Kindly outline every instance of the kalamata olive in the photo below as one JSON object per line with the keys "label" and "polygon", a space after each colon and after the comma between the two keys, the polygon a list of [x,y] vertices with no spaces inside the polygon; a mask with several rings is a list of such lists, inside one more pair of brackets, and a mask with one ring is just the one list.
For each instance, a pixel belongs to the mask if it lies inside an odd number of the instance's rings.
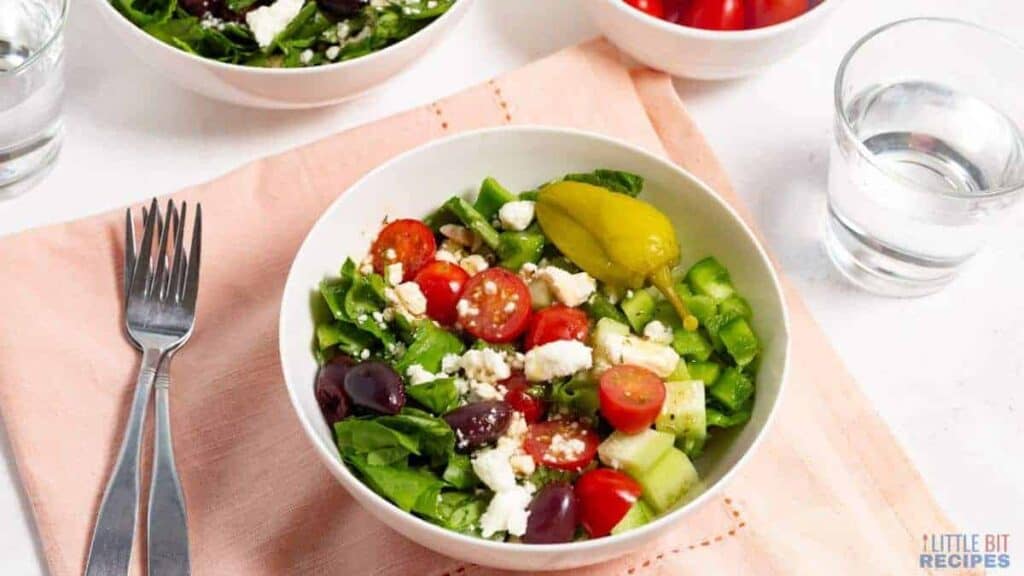
{"label": "kalamata olive", "polygon": [[349,403],[343,388],[345,377],[349,369],[356,364],[355,360],[347,356],[339,355],[334,358],[327,364],[321,367],[318,373],[315,388],[315,396],[321,411],[329,426],[345,418],[349,412]]}
{"label": "kalamata olive", "polygon": [[463,453],[495,441],[503,434],[510,424],[512,413],[510,406],[502,401],[482,401],[468,404],[446,414],[443,418],[455,432],[456,438],[456,448]]}
{"label": "kalamata olive", "polygon": [[526,532],[523,538],[524,542],[534,544],[543,544],[562,543],[572,541],[575,535],[578,521],[577,503],[572,485],[563,483],[554,483],[546,486],[536,493],[528,508],[529,513]]}
{"label": "kalamata olive", "polygon": [[352,16],[356,14],[370,2],[367,0],[317,0],[317,4],[320,9],[329,14],[339,18],[344,18]]}
{"label": "kalamata olive", "polygon": [[405,394],[404,387],[401,377],[387,363],[372,361],[358,364],[349,369],[344,379],[344,390],[353,405],[383,414],[397,414],[405,404]]}

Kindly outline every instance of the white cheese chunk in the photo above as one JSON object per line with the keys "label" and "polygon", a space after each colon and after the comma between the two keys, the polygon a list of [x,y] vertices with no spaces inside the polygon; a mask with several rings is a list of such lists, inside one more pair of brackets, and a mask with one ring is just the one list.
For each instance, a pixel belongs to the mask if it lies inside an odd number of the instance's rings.
{"label": "white cheese chunk", "polygon": [[522,231],[526,229],[532,222],[534,218],[535,208],[535,203],[532,201],[512,201],[504,204],[499,210],[498,216],[503,228],[507,230]]}
{"label": "white cheese chunk", "polygon": [[515,474],[509,461],[510,455],[508,451],[494,448],[478,450],[471,459],[472,469],[477,476],[488,488],[497,493],[516,486]]}
{"label": "white cheese chunk", "polygon": [[596,280],[588,274],[584,272],[573,274],[559,268],[548,265],[537,272],[537,277],[545,282],[553,293],[558,301],[567,306],[574,307],[584,304],[596,290]]}
{"label": "white cheese chunk", "polygon": [[259,46],[264,48],[270,45],[278,34],[284,30],[300,11],[306,0],[278,0],[271,5],[260,7],[247,13],[245,19]]}
{"label": "white cheese chunk", "polygon": [[437,379],[438,375],[432,373],[423,368],[420,364],[413,364],[407,369],[406,373],[409,385],[414,386],[431,382]]}
{"label": "white cheese chunk", "polygon": [[394,286],[401,284],[404,276],[404,268],[402,262],[396,262],[385,266],[385,279],[388,284]]}
{"label": "white cheese chunk", "polygon": [[514,486],[505,490],[496,492],[484,514],[480,518],[481,535],[487,538],[500,531],[504,531],[513,536],[521,536],[525,534],[529,515],[528,507],[532,499],[531,492],[526,486]]}
{"label": "white cheese chunk", "polygon": [[673,341],[673,332],[671,328],[660,321],[656,320],[652,320],[645,325],[643,334],[646,339],[657,344],[670,345]]}
{"label": "white cheese chunk", "polygon": [[459,265],[471,276],[472,276],[489,268],[489,265],[487,261],[483,256],[476,254],[472,254],[463,258],[459,261]]}
{"label": "white cheese chunk", "polygon": [[488,348],[478,350],[470,350],[463,354],[460,360],[460,366],[470,380],[492,383],[506,379],[511,376],[511,370],[503,354]]}
{"label": "white cheese chunk", "polygon": [[610,365],[628,364],[646,368],[662,378],[669,376],[675,369],[679,361],[679,355],[670,346],[646,340],[632,335],[607,334],[595,342],[595,356],[598,360],[598,364],[603,368],[607,368],[606,363]]}
{"label": "white cheese chunk", "polygon": [[550,380],[571,375],[579,371],[591,368],[592,364],[592,352],[591,348],[576,340],[561,340],[534,347],[526,353],[524,362],[525,374],[528,380],[538,382]]}

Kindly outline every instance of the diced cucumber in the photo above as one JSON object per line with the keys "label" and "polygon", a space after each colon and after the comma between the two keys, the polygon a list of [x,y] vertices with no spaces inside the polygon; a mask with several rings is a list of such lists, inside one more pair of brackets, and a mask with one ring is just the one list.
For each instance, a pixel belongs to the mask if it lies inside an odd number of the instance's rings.
{"label": "diced cucumber", "polygon": [[670,448],[653,466],[636,479],[642,488],[642,498],[659,514],[671,508],[685,496],[686,492],[699,483],[699,477],[697,471],[686,455],[681,451],[675,448]]}
{"label": "diced cucumber", "polygon": [[602,335],[611,334],[626,336],[630,334],[629,326],[625,322],[621,322],[611,318],[606,317],[599,320],[595,326],[593,335],[593,339],[596,343],[602,339]]}
{"label": "diced cucumber", "polygon": [[636,434],[630,435],[619,431],[615,431],[599,445],[598,450],[600,461],[607,466],[621,470],[637,480],[663,456],[665,452],[672,448],[675,438],[672,434],[648,429]]}
{"label": "diced cucumber", "polygon": [[644,326],[653,319],[654,315],[656,302],[653,296],[645,290],[635,290],[632,295],[626,298],[621,302],[620,306],[633,330],[638,333],[642,333]]}
{"label": "diced cucumber", "polygon": [[693,265],[687,273],[686,278],[691,288],[697,293],[713,297],[716,301],[721,301],[732,295],[735,291],[732,285],[729,273],[714,257],[708,257]]}
{"label": "diced cucumber", "polygon": [[655,422],[655,426],[657,430],[671,433],[676,436],[676,446],[689,456],[698,456],[703,447],[706,437],[705,393],[703,382],[698,379],[688,381],[665,382],[666,395],[661,411]]}
{"label": "diced cucumber", "polygon": [[730,411],[734,412],[742,408],[753,393],[754,386],[751,380],[738,369],[734,367],[727,367],[709,390],[710,395],[717,400]]}
{"label": "diced cucumber", "polygon": [[718,335],[726,349],[740,367],[748,365],[759,353],[759,345],[758,340],[746,320],[741,317],[737,317],[727,323],[718,330]]}
{"label": "diced cucumber", "polygon": [[584,306],[585,310],[590,317],[598,319],[608,318],[624,325],[628,322],[626,317],[610,300],[606,295],[599,292],[593,295]]}
{"label": "diced cucumber", "polygon": [[697,318],[701,325],[707,325],[709,321],[714,318],[717,313],[717,305],[713,298],[703,295],[692,295],[682,297],[684,303],[689,311]]}
{"label": "diced cucumber", "polygon": [[705,361],[692,361],[687,363],[687,367],[692,379],[703,381],[705,386],[712,386],[718,378],[721,371],[721,366],[715,362]]}
{"label": "diced cucumber", "polygon": [[744,423],[750,419],[751,411],[746,407],[733,413],[728,415],[724,414],[718,410],[708,407],[706,411],[707,425],[722,428],[730,428]]}
{"label": "diced cucumber", "polygon": [[719,313],[730,318],[735,318],[740,317],[748,320],[752,318],[752,309],[746,299],[737,294],[734,294],[719,303]]}
{"label": "diced cucumber", "polygon": [[681,359],[676,366],[675,370],[666,378],[666,381],[685,381],[693,379],[690,374],[685,360]]}
{"label": "diced cucumber", "polygon": [[638,499],[630,508],[625,515],[611,531],[611,534],[615,535],[644,525],[653,519],[657,515],[643,499]]}
{"label": "diced cucumber", "polygon": [[683,331],[682,322],[671,302],[665,299],[661,299],[656,302],[653,318],[653,320],[659,321],[669,327],[675,332],[679,331]]}
{"label": "diced cucumber", "polygon": [[493,178],[489,177],[482,182],[478,196],[473,206],[485,219],[490,220],[496,217],[500,209],[505,203],[517,200],[517,195],[509,191],[505,188]]}
{"label": "diced cucumber", "polygon": [[702,334],[698,331],[691,332],[683,330],[678,330],[673,332],[673,340],[672,345],[676,352],[687,358],[700,361],[704,361],[709,358],[713,350],[712,346]]}

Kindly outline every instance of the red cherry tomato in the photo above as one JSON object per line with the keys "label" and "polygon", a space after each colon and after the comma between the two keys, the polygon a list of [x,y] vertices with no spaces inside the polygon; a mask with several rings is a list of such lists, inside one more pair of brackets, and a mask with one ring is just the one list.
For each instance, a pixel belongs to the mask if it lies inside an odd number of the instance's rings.
{"label": "red cherry tomato", "polygon": [[769,26],[790,20],[806,12],[810,7],[808,0],[747,0],[748,6],[746,17],[746,27],[751,28],[757,28]]}
{"label": "red cherry tomato", "polygon": [[742,30],[745,26],[745,15],[744,0],[692,0],[687,4],[675,15],[677,23],[692,27],[713,30]]}
{"label": "red cherry tomato", "polygon": [[641,495],[641,486],[634,480],[622,472],[608,468],[601,468],[586,472],[577,480],[574,488],[580,508],[580,517],[582,525],[592,537],[606,536],[618,524]]}
{"label": "red cherry tomato", "polygon": [[529,393],[530,385],[522,372],[514,372],[511,377],[498,383],[506,389],[505,402],[515,410],[521,412],[527,423],[533,423],[540,420],[546,409],[546,403],[541,399]]}
{"label": "red cherry tomato", "polygon": [[387,266],[400,261],[403,266],[403,281],[411,280],[422,267],[434,259],[436,244],[433,233],[427,226],[418,220],[402,219],[387,224],[379,233],[371,248],[373,267],[378,274],[384,274]]}
{"label": "red cherry tomato", "polygon": [[464,286],[469,279],[468,273],[458,265],[443,261],[434,261],[421,268],[414,280],[419,286],[427,301],[427,315],[431,318],[444,325],[451,325],[457,320],[456,305]]}
{"label": "red cherry tomato", "polygon": [[500,268],[490,268],[471,277],[465,285],[457,310],[459,323],[470,334],[491,343],[503,343],[515,340],[526,329],[531,311],[531,301],[529,289],[522,279],[510,271]]}
{"label": "red cherry tomato", "polygon": [[571,340],[586,341],[589,330],[588,317],[582,310],[571,308],[561,305],[554,305],[536,312],[531,319],[524,342],[525,350],[551,342],[561,340]]}
{"label": "red cherry tomato", "polygon": [[616,429],[629,434],[639,433],[650,426],[658,416],[665,398],[666,393],[664,384],[658,376],[645,368],[629,365],[619,365],[609,369],[602,374],[599,380],[599,390],[600,410],[605,419]]}
{"label": "red cherry tomato", "polygon": [[600,440],[598,434],[580,422],[565,420],[555,420],[531,424],[523,448],[540,464],[557,469],[575,471],[587,466],[595,457]]}
{"label": "red cherry tomato", "polygon": [[652,16],[659,18],[664,18],[665,12],[662,0],[625,0],[627,4]]}

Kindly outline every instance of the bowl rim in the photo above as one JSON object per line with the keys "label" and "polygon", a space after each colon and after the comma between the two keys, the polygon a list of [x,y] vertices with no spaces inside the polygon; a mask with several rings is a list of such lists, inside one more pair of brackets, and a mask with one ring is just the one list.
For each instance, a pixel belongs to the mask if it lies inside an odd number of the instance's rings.
{"label": "bowl rim", "polygon": [[[648,535],[676,522],[687,513],[704,505],[726,486],[757,450],[774,423],[785,390],[791,354],[791,327],[788,307],[779,277],[772,260],[756,235],[739,213],[702,180],[671,161],[630,143],[598,133],[578,129],[536,125],[519,125],[472,130],[427,142],[395,156],[369,171],[346,188],[323,212],[309,230],[295,254],[282,293],[278,327],[278,350],[284,384],[294,411],[308,439],[334,476],[339,472],[347,481],[339,481],[355,500],[365,499],[387,510],[389,515],[417,525],[433,536],[461,545],[469,546],[495,553],[532,552],[547,554],[585,552],[618,543],[628,548],[645,540]],[[567,136],[593,140],[622,149],[626,154],[636,154],[666,167],[681,177],[694,183],[736,221],[769,271],[772,289],[781,309],[781,335],[785,342],[779,376],[778,391],[763,425],[756,433],[749,447],[715,484],[692,500],[649,523],[617,535],[559,544],[531,544],[498,542],[463,534],[444,528],[403,510],[372,490],[355,476],[335,453],[323,446],[311,422],[304,416],[297,392],[288,382],[288,372],[285,368],[285,324],[282,320],[289,309],[287,295],[294,290],[296,264],[317,230],[337,211],[346,192],[403,162],[408,157],[458,141],[496,135],[525,133]],[[367,507],[369,503],[360,501],[360,506]]]}
{"label": "bowl rim", "polygon": [[312,76],[368,64],[383,58],[423,33],[461,15],[472,5],[475,0],[456,0],[448,10],[415,33],[393,44],[369,54],[348,60],[335,62],[312,67],[290,68],[273,68],[250,66],[223,62],[180,50],[161,41],[146,32],[118,11],[109,0],[94,0],[94,3],[102,5],[100,9],[109,11],[110,15],[129,28],[135,37],[143,37],[145,41],[157,44],[161,48],[185,59],[225,71],[250,73],[257,76],[295,76],[308,75]]}
{"label": "bowl rim", "polygon": [[843,0],[824,0],[812,8],[796,17],[788,20],[760,28],[736,30],[711,30],[682,25],[655,17],[629,5],[624,0],[600,0],[638,22],[655,27],[667,32],[690,38],[714,40],[740,41],[757,40],[782,34],[811,20],[825,15],[831,12]]}

